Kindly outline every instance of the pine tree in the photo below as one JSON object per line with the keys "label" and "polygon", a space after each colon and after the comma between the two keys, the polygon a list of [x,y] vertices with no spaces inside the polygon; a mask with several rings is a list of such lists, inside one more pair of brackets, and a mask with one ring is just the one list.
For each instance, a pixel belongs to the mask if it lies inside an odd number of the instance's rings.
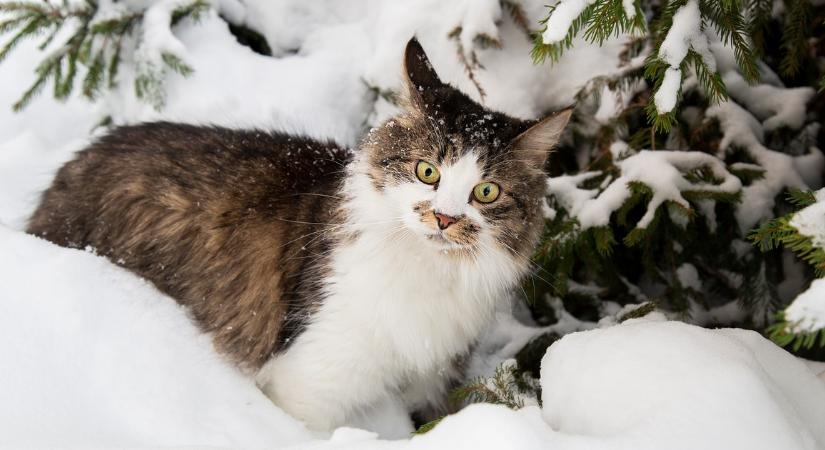
{"label": "pine tree", "polygon": [[[772,17],[772,2],[716,2],[692,0],[664,2],[595,1],[561,2],[549,8],[543,30],[536,30],[533,56],[536,63],[557,61],[575,42],[588,41],[598,45],[618,33],[632,32],[636,38],[628,45],[625,69],[618,76],[593,80],[579,93],[572,133],[550,161],[550,219],[536,259],[541,268],[530,285],[534,316],[541,319],[549,309],[541,305],[548,295],[559,295],[567,308],[596,319],[604,314],[604,301],[626,304],[650,299],[674,317],[761,329],[773,323],[784,302],[774,287],[786,276],[779,252],[759,253],[746,244],[750,229],[788,208],[781,196],[786,188],[821,182],[775,163],[822,159],[816,141],[822,142],[817,113],[803,120],[787,121],[772,112],[751,113],[757,95],[772,95],[796,106],[801,118],[815,91],[809,87],[787,88],[783,84],[815,86],[822,74],[813,69],[800,79],[807,60],[818,57],[808,39],[814,14],[807,2],[787,1],[785,15]],[[616,112],[608,121],[594,118],[605,94],[616,100]],[[668,80],[668,71],[678,71],[677,83]],[[764,37],[781,29],[781,40]],[[685,44],[679,59],[674,42]],[[777,50],[767,42],[782,42]]]}
{"label": "pine tree", "polygon": [[[17,112],[23,108],[52,81],[54,98],[65,100],[79,87],[83,96],[93,101],[105,90],[116,84],[124,53],[130,53],[138,72],[135,81],[136,95],[159,109],[163,106],[165,97],[162,83],[167,69],[187,77],[193,70],[172,47],[154,48],[144,37],[142,26],[147,9],[135,10],[123,6],[113,14],[109,11],[99,11],[97,0],[85,0],[81,5],[64,1],[60,4],[43,1],[22,0],[0,3],[0,14],[4,13],[0,22],[0,35],[11,35],[0,49],[0,63],[24,40],[42,38],[37,48],[48,51],[47,55],[36,68],[34,81],[13,106]],[[168,13],[168,27],[186,18],[196,19],[210,7],[206,0],[191,0]],[[69,38],[55,41],[65,30],[69,30]]]}

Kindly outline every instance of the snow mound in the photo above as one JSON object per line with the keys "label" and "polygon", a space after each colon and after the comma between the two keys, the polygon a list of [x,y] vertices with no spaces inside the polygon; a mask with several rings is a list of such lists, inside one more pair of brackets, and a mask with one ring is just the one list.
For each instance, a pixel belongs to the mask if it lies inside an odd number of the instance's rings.
{"label": "snow mound", "polygon": [[216,355],[207,336],[202,335],[176,303],[153,288],[150,284],[91,253],[57,247],[46,241],[0,226],[0,327],[3,337],[0,344],[0,446],[53,448],[70,446],[135,447],[195,445],[252,448],[288,445],[310,438],[299,423],[274,406],[248,379]]}
{"label": "snow mound", "polygon": [[541,368],[543,417],[554,430],[591,444],[589,448],[748,449],[813,449],[825,447],[825,387],[803,363],[754,332],[732,329],[710,330],[677,322],[657,322],[646,320],[631,320],[620,326],[568,335],[552,345],[543,359]]}

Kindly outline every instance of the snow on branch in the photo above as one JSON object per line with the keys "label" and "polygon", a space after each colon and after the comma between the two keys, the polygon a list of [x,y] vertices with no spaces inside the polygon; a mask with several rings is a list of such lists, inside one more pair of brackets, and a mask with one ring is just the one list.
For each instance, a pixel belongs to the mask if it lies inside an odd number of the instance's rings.
{"label": "snow on branch", "polygon": [[783,317],[784,323],[780,322],[785,328],[784,332],[792,335],[803,336],[798,345],[809,348],[816,344],[816,337],[820,336],[819,346],[825,346],[825,279],[820,278],[813,281],[810,287],[797,297],[793,301],[784,311]]}
{"label": "snow on branch", "polygon": [[825,347],[825,279],[821,278],[825,275],[825,188],[816,192],[793,190],[789,191],[788,202],[803,207],[799,211],[767,221],[751,233],[751,239],[757,243],[763,251],[775,249],[781,245],[812,266],[820,278],[813,281],[808,289],[797,296],[787,308],[779,314],[778,322],[769,329],[772,338],[781,345],[792,345],[797,349],[802,347],[811,348],[818,342],[819,346]]}
{"label": "snow on branch", "polygon": [[586,8],[595,2],[595,0],[567,0],[559,3],[548,17],[545,30],[542,34],[542,42],[547,45],[561,42],[567,35],[575,19],[579,17]]}
{"label": "snow on branch", "polygon": [[52,81],[55,99],[66,100],[74,91],[76,85],[80,85],[83,96],[94,101],[104,89],[111,88],[117,84],[119,67],[125,58],[134,58],[138,69],[135,86],[138,97],[148,101],[158,108],[162,105],[163,96],[161,86],[166,67],[185,76],[193,71],[184,61],[185,50],[170,28],[185,17],[197,18],[212,5],[206,0],[168,0],[115,2],[111,0],[76,2],[25,1],[0,2],[0,13],[6,19],[0,22],[0,35],[12,34],[0,51],[0,62],[24,40],[42,38],[38,48],[44,51],[44,57],[35,70],[35,81],[12,107],[19,112]]}
{"label": "snow on branch", "polygon": [[[583,189],[578,187],[584,182],[597,176],[598,172],[589,172],[577,175],[551,178],[548,182],[548,190],[578,223],[582,229],[607,226],[610,222],[610,216],[621,208],[634,194],[633,184],[645,186],[652,193],[645,213],[636,225],[640,229],[650,225],[659,206],[668,203],[676,204],[686,211],[692,210],[688,199],[723,197],[729,199],[736,198],[741,189],[741,181],[729,172],[722,161],[708,154],[697,152],[644,150],[615,163],[622,174],[599,193],[597,189]],[[695,175],[702,171],[702,176]]]}
{"label": "snow on branch", "polygon": [[706,112],[706,117],[718,120],[723,134],[719,147],[720,152],[732,152],[738,149],[743,151],[764,171],[761,177],[742,190],[742,201],[737,208],[736,216],[741,232],[745,234],[760,221],[772,217],[775,198],[784,190],[788,188],[804,189],[808,187],[800,172],[799,167],[808,166],[820,171],[825,167],[825,158],[817,148],[811,147],[808,154],[794,156],[767,148],[762,142],[764,131],[762,126],[754,116],[733,101],[729,101],[710,107]]}
{"label": "snow on branch", "polygon": [[690,0],[673,15],[672,24],[659,48],[658,57],[669,65],[662,82],[654,97],[657,110],[661,114],[671,112],[675,107],[681,85],[682,72],[681,66],[690,49],[697,51],[709,67],[711,71],[715,71],[715,62],[708,49],[708,42],[702,28],[702,21],[697,0]]}

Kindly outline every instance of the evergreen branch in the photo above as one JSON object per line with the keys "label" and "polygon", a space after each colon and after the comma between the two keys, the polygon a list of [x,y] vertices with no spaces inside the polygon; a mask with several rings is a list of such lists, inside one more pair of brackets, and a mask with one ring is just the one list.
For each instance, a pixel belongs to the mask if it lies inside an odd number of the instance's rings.
{"label": "evergreen branch", "polygon": [[825,276],[825,249],[815,245],[811,237],[802,234],[790,224],[792,214],[764,222],[750,233],[749,239],[758,245],[761,251],[765,252],[783,246],[813,267],[818,277]]}
{"label": "evergreen branch", "polygon": [[[0,22],[0,34],[13,33],[0,50],[0,62],[12,52],[23,40],[45,33],[46,37],[38,44],[41,51],[50,46],[68,19],[76,19],[78,24],[73,33],[59,48],[43,59],[35,72],[36,79],[13,106],[14,111],[22,110],[42,90],[48,80],[54,80],[53,96],[59,100],[65,100],[71,95],[76,85],[80,85],[82,95],[89,100],[95,100],[104,87],[111,89],[115,86],[127,36],[131,35],[137,27],[142,25],[144,11],[131,12],[115,18],[94,22],[98,7],[97,0],[87,0],[82,4],[69,6],[64,2],[61,6],[46,2],[16,1],[0,3],[0,12],[10,13],[11,17]],[[170,27],[187,16],[197,20],[211,5],[205,0],[193,0],[172,11]],[[164,98],[158,92],[162,87],[162,70],[154,80],[148,81],[140,76],[136,77],[136,91],[143,93],[153,89],[153,95],[140,96],[152,101],[157,107],[160,103],[155,100]],[[170,70],[185,76],[191,75],[193,69],[177,56],[167,53],[159,56],[164,66]],[[86,68],[86,74],[80,82],[76,83],[81,65]]]}
{"label": "evergreen branch", "polygon": [[750,165],[741,165],[733,164],[728,167],[729,172],[740,179],[744,184],[748,184],[760,179],[764,179],[766,170],[758,166],[754,167]]}
{"label": "evergreen branch", "polygon": [[748,28],[748,33],[753,43],[753,48],[756,56],[762,56],[765,50],[766,44],[765,34],[771,19],[773,4],[773,0],[748,0],[747,9],[749,19]]}
{"label": "evergreen branch", "polygon": [[658,308],[658,303],[654,301],[648,301],[643,303],[639,304],[631,310],[626,312],[619,316],[616,320],[619,323],[621,323],[631,319],[641,318],[649,314],[654,311]]}
{"label": "evergreen branch", "polygon": [[595,3],[595,8],[592,16],[588,22],[588,27],[584,34],[584,38],[592,43],[597,43],[601,46],[604,42],[612,36],[617,36],[621,33],[634,32],[642,33],[646,32],[646,25],[644,21],[644,14],[642,13],[638,3],[635,3],[636,13],[632,19],[628,19],[625,13],[622,0],[606,0],[604,1]]}
{"label": "evergreen branch", "polygon": [[771,340],[781,347],[786,347],[791,346],[795,352],[804,349],[810,349],[817,346],[825,349],[825,328],[817,330],[799,332],[795,331],[797,323],[789,322],[785,317],[784,312],[780,311],[777,315],[776,322],[766,330]]}
{"label": "evergreen branch", "polygon": [[168,52],[164,52],[162,55],[162,59],[166,65],[174,71],[181,75],[185,77],[189,76],[193,73],[193,69],[188,65],[180,58],[178,56]]}
{"label": "evergreen branch", "polygon": [[[452,30],[447,36],[455,42],[457,58],[464,68],[469,79],[476,89],[479,94],[480,99],[483,104],[487,94],[476,77],[475,69],[483,67],[478,62],[474,50],[470,60],[465,56],[465,50],[460,38],[462,27],[459,26]],[[501,43],[487,35],[486,40],[484,35],[479,35],[474,38],[474,42],[480,42],[483,46],[501,48]]]}
{"label": "evergreen branch", "polygon": [[430,431],[438,425],[445,417],[440,417],[422,425],[417,429],[412,432],[413,435],[421,435],[426,433]]}
{"label": "evergreen branch", "polygon": [[799,207],[806,207],[816,203],[817,200],[814,192],[795,188],[791,188],[788,192],[786,199],[792,204]]}
{"label": "evergreen branch", "polygon": [[105,66],[104,53],[101,51],[96,55],[88,69],[86,76],[83,81],[83,95],[87,98],[94,99],[98,96],[101,83],[105,74],[104,68]]}
{"label": "evergreen branch", "polygon": [[500,404],[513,409],[519,409],[524,407],[524,400],[520,394],[519,387],[516,382],[517,374],[513,365],[505,363],[496,368],[493,377],[489,378],[480,377],[472,380],[466,384],[455,389],[451,394],[451,400],[455,403],[485,403]]}
{"label": "evergreen branch", "polygon": [[532,32],[529,25],[529,20],[526,13],[523,8],[522,4],[518,1],[514,0],[501,0],[502,9],[506,10],[516,26],[523,31],[528,40],[532,40],[531,36]]}
{"label": "evergreen branch", "polygon": [[33,16],[28,19],[28,21],[5,45],[0,51],[0,62],[2,62],[13,49],[23,40],[37,35],[48,23],[45,19],[39,16]]}
{"label": "evergreen branch", "polygon": [[30,15],[19,15],[21,16],[14,17],[0,22],[0,34],[8,31],[20,25],[24,20],[30,19]]}
{"label": "evergreen branch", "polygon": [[698,53],[693,50],[689,50],[685,60],[692,66],[697,77],[704,89],[710,103],[714,104],[719,103],[728,99],[726,87],[719,73],[711,70],[707,65],[703,58]]}
{"label": "evergreen branch", "polygon": [[[59,69],[56,70],[53,65],[49,65],[35,81],[12,106],[13,111],[18,112],[25,108],[38,93],[43,89],[52,74],[59,74]],[[59,68],[59,61],[55,61],[56,67]]]}
{"label": "evergreen branch", "polygon": [[542,36],[547,22],[553,13],[555,6],[549,7],[549,14],[539,23],[545,26],[540,32],[535,34],[534,39],[534,45],[531,54],[534,64],[541,64],[549,59],[551,63],[556,63],[566,49],[571,48],[574,39],[585,26],[592,19],[596,6],[594,5],[588,5],[582,12],[572,23],[565,37],[559,42],[551,44],[544,44]]}
{"label": "evergreen branch", "polygon": [[190,18],[197,22],[201,19],[202,16],[210,7],[208,0],[193,0],[193,1],[174,10],[171,16],[171,24],[172,26],[176,25],[185,18]]}
{"label": "evergreen branch", "polygon": [[713,24],[724,45],[729,46],[734,50],[734,56],[744,79],[750,83],[755,83],[759,78],[756,55],[748,40],[748,25],[741,13],[740,6],[735,3],[726,6],[724,2],[713,0],[700,0],[699,5],[701,14]]}
{"label": "evergreen branch", "polygon": [[785,0],[784,2],[787,8],[781,44],[784,54],[780,64],[780,69],[783,75],[792,77],[798,74],[802,66],[802,63],[809,58],[808,53],[809,46],[808,41],[812,27],[812,8],[810,0]]}

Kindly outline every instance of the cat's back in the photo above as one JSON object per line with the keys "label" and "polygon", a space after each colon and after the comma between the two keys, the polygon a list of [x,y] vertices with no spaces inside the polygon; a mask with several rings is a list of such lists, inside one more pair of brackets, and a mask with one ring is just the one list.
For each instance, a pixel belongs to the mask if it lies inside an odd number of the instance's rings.
{"label": "cat's back", "polygon": [[[289,219],[307,205],[334,194],[343,179],[344,169],[350,158],[350,151],[333,143],[317,141],[306,137],[259,130],[240,130],[163,122],[156,122],[118,128],[99,138],[59,170],[50,188],[44,192],[41,205],[30,220],[30,231],[66,246],[81,246],[92,225],[84,226],[82,217],[105,215],[108,210],[127,211],[138,203],[178,211],[228,213],[234,210],[247,210]],[[54,233],[59,225],[63,233]]]}
{"label": "cat's back", "polygon": [[319,295],[311,277],[318,269],[319,259],[306,256],[326,254],[329,244],[324,234],[338,221],[339,190],[351,152],[337,145],[299,136],[256,130],[239,130],[159,122],[119,128],[95,141],[60,169],[29,222],[29,232],[64,246],[79,248],[92,247],[100,254],[150,280],[163,291],[188,306],[202,327],[215,333],[216,343],[235,360],[256,367],[302,326],[289,318],[301,315]]}
{"label": "cat's back", "polygon": [[199,182],[219,184],[228,188],[238,187],[233,182],[247,185],[245,191],[266,185],[276,193],[300,192],[324,189],[340,180],[342,176],[341,170],[350,160],[350,152],[330,141],[325,142],[302,136],[269,131],[236,129],[211,126],[202,126],[165,122],[156,122],[120,127],[101,137],[80,153],[58,173],[57,179],[83,176],[94,177],[86,181],[116,181],[144,176],[174,176],[183,184]]}

